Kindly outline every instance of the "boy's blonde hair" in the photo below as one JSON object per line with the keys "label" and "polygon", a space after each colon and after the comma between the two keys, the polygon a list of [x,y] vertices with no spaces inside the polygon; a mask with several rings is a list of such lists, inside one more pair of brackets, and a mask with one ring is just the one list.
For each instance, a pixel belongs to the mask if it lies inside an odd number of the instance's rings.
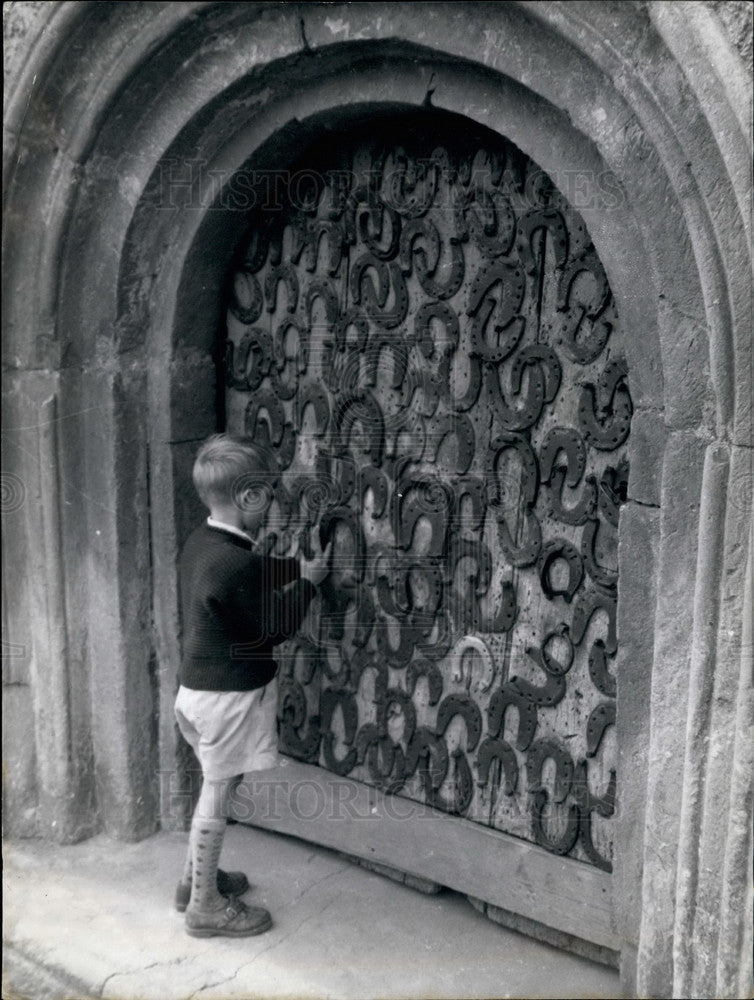
{"label": "boy's blonde hair", "polygon": [[218,433],[210,437],[200,446],[193,467],[192,478],[198,494],[204,504],[209,507],[213,500],[236,501],[242,488],[249,485],[253,479],[271,486],[277,472],[277,466],[272,452],[267,448],[246,437],[224,433]]}

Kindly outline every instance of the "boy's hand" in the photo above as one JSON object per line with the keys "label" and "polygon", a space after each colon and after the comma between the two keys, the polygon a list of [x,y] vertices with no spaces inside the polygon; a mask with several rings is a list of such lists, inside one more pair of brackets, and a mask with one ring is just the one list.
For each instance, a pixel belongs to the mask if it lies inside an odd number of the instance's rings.
{"label": "boy's hand", "polygon": [[327,577],[330,571],[329,562],[332,544],[332,538],[324,549],[321,546],[318,525],[310,530],[310,542],[309,549],[313,554],[312,558],[307,558],[302,547],[299,552],[300,564],[300,574],[302,578],[310,580],[313,584],[318,585]]}

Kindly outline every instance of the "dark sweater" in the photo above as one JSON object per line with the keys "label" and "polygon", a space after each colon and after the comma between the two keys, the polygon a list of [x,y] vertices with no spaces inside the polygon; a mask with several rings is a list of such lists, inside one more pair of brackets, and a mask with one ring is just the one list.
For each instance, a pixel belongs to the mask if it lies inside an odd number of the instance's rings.
{"label": "dark sweater", "polygon": [[[252,690],[264,686],[275,676],[277,666],[272,656],[273,648],[297,630],[316,591],[311,581],[299,579],[299,567],[296,559],[276,559],[255,554],[250,543],[239,536],[205,524],[194,531],[187,541],[180,558],[179,573],[183,627],[183,652],[179,683],[186,687],[201,690],[224,691]],[[284,592],[280,589],[290,583],[294,584]]]}

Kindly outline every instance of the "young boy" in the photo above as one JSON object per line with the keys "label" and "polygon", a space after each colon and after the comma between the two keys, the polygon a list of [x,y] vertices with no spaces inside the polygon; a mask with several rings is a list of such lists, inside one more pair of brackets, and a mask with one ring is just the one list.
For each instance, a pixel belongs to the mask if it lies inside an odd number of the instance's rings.
{"label": "young boy", "polygon": [[272,454],[249,439],[217,433],[200,446],[193,470],[193,484],[211,516],[191,534],[182,552],[179,569],[184,636],[182,664],[175,713],[181,731],[194,750],[203,770],[203,785],[193,816],[184,873],[176,892],[176,907],[186,911],[186,932],[195,937],[223,936],[240,937],[263,933],[272,925],[270,914],[263,908],[248,906],[236,898],[250,887],[244,873],[227,873],[218,869],[230,796],[244,773],[273,767],[277,760],[276,710],[277,687],[272,649],[298,629],[319,583],[326,577],[329,551],[320,548],[318,532],[313,531],[313,559],[273,559],[256,553],[252,540],[265,519],[275,485],[275,463]]}

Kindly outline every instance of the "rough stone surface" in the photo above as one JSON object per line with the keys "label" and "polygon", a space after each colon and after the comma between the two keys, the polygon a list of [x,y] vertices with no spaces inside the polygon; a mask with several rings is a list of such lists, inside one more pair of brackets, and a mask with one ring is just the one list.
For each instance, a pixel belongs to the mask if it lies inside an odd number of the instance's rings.
{"label": "rough stone surface", "polygon": [[176,881],[182,865],[187,836],[164,833],[136,844],[115,843],[102,836],[66,849],[42,843],[6,846],[4,874],[5,950],[22,959],[5,965],[4,991],[31,981],[33,999],[45,1000],[39,984],[64,989],[53,996],[115,1000],[183,1000],[192,995],[214,998],[364,998],[378,996],[398,1000],[430,996],[439,998],[552,997],[619,997],[620,991],[616,971],[560,951],[487,920],[458,893],[423,894],[352,864],[330,852],[295,839],[240,826],[228,828],[223,849],[224,866],[247,872],[253,889],[243,898],[270,910],[274,923],[269,933],[253,938],[198,940],[185,934],[183,917],[171,908]]}

